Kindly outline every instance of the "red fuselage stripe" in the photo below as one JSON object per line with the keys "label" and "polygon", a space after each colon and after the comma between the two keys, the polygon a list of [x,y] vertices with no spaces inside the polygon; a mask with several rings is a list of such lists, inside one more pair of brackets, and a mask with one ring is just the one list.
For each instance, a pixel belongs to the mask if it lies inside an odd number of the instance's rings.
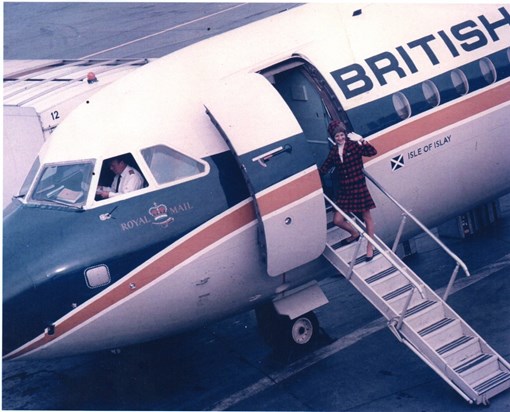
{"label": "red fuselage stripe", "polygon": [[252,203],[248,203],[208,226],[152,262],[129,279],[114,286],[106,293],[87,305],[82,307],[55,327],[54,334],[50,335],[46,333],[18,352],[15,351],[5,357],[5,359],[11,359],[25,354],[46,344],[68,332],[135,292],[143,288],[164,274],[171,269],[205,248],[255,219],[255,215]]}
{"label": "red fuselage stripe", "polygon": [[322,188],[320,177],[317,169],[314,169],[303,176],[267,193],[260,197],[257,196],[257,200],[260,212],[263,217],[290,204]]}
{"label": "red fuselage stripe", "polygon": [[387,133],[382,134],[371,140],[371,142],[376,148],[378,152],[377,157],[381,156],[386,153],[426,135],[464,120],[488,110],[508,101],[510,97],[510,82],[506,82],[500,86],[484,92],[455,104],[434,112],[426,116],[424,116]]}

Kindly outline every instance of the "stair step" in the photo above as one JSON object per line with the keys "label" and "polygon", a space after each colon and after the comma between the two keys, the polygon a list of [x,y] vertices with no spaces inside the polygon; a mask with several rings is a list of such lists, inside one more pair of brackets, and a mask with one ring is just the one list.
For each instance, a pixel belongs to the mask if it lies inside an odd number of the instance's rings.
{"label": "stair step", "polygon": [[[358,257],[355,262],[355,265],[357,265],[365,262],[366,254],[362,254],[364,255]],[[374,259],[381,254],[379,250],[374,250],[373,253],[373,257]]]}
{"label": "stair step", "polygon": [[408,284],[393,291],[381,297],[385,300],[388,301],[397,297],[413,289],[412,285],[408,283]]}
{"label": "stair step", "polygon": [[415,306],[411,307],[407,310],[405,314],[405,318],[407,318],[413,316],[437,303],[438,302],[427,300]]}
{"label": "stair step", "polygon": [[409,283],[408,279],[404,277],[401,273],[397,271],[375,282],[370,285],[374,291],[378,296],[385,296],[391,292],[399,290],[403,288],[408,288]]}
{"label": "stair step", "polygon": [[473,387],[474,390],[480,395],[489,391],[500,385],[505,382],[510,381],[510,373],[506,372],[500,371],[491,376],[487,379]]}
{"label": "stair step", "polygon": [[454,368],[454,371],[458,373],[468,385],[476,386],[478,383],[486,381],[488,377],[500,372],[497,356],[485,353],[481,353],[481,354]]}
{"label": "stair step", "polygon": [[475,338],[471,336],[466,336],[464,335],[459,338],[441,347],[436,350],[438,354],[443,355],[468,342],[472,341]]}
{"label": "stair step", "polygon": [[369,284],[375,282],[396,272],[397,272],[397,269],[393,266],[376,274],[371,276],[364,280]]}
{"label": "stair step", "polygon": [[348,237],[349,235],[345,230],[341,229],[337,226],[330,222],[327,226],[327,240],[328,244],[333,245],[340,242],[343,239]]}
{"label": "stair step", "polygon": [[473,359],[482,354],[482,349],[479,338],[475,336],[468,336],[464,335],[456,339],[437,349],[436,350],[448,365],[453,366],[461,364]]}
{"label": "stair step", "polygon": [[464,363],[454,368],[454,371],[458,373],[459,374],[461,374],[493,357],[492,355],[484,353],[482,353],[476,357],[472,359],[471,359]]}
{"label": "stair step", "polygon": [[368,278],[369,278],[387,270],[394,266],[390,262],[385,259],[374,259],[369,264],[356,266],[355,269],[357,275],[366,282]]}
{"label": "stair step", "polygon": [[438,347],[442,347],[451,342],[454,341],[464,335],[464,334],[461,322],[459,319],[452,319],[451,321],[444,324],[440,327],[422,337],[435,351]]}
{"label": "stair step", "polygon": [[406,324],[410,326],[413,330],[418,331],[431,325],[445,317],[445,311],[443,306],[441,303],[433,301],[425,301],[422,305],[410,314],[411,315],[406,314],[405,320]]}
{"label": "stair step", "polygon": [[328,223],[327,232],[327,240],[328,244],[332,245],[339,242],[342,238],[346,237],[346,232],[334,225],[330,227]]}
{"label": "stair step", "polygon": [[[335,250],[336,250],[342,247],[351,245],[355,245],[360,241],[359,239],[356,241],[352,242],[347,245],[343,245],[341,244],[342,242],[345,238],[341,240],[337,242],[336,242],[330,246]],[[348,238],[348,237],[349,236],[345,237]]]}
{"label": "stair step", "polygon": [[407,308],[412,308],[417,305],[426,301],[420,294],[418,290],[411,288],[410,290],[395,297],[391,300],[387,301],[393,310],[400,314],[404,309],[406,304],[411,293],[411,298]]}
{"label": "stair step", "polygon": [[454,319],[448,318],[444,318],[424,328],[418,332],[420,336],[424,337],[425,336],[449,324],[454,321]]}

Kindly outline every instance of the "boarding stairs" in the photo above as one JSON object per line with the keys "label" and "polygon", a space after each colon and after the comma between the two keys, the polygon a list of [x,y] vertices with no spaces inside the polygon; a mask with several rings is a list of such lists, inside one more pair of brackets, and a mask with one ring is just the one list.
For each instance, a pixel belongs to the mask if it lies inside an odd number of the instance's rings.
{"label": "boarding stairs", "polygon": [[[510,387],[510,364],[490,347],[445,301],[460,266],[469,274],[462,261],[449,250],[447,251],[457,260],[457,264],[443,299],[430,288],[395,254],[397,240],[391,249],[376,236],[372,237],[365,233],[363,224],[339,209],[326,195],[328,205],[328,214],[332,215],[335,210],[339,212],[361,233],[360,240],[345,246],[339,244],[348,234],[331,223],[328,224],[327,246],[323,256],[387,319],[388,326],[400,342],[407,346],[440,376],[469,403],[488,404],[489,399]],[[367,241],[374,245],[374,258],[370,261],[365,261]],[[403,211],[405,216],[417,219],[396,202]],[[392,201],[396,201],[370,177],[369,177]],[[446,248],[428,229],[427,233],[440,243],[441,247]],[[398,238],[402,231],[402,224],[399,231]]]}

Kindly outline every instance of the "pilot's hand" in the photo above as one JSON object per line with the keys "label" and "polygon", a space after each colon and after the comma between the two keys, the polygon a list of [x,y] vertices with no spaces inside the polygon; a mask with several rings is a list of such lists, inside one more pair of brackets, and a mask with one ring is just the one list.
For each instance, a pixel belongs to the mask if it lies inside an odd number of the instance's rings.
{"label": "pilot's hand", "polygon": [[99,190],[97,190],[96,193],[97,195],[103,197],[101,198],[105,199],[109,197],[109,191]]}

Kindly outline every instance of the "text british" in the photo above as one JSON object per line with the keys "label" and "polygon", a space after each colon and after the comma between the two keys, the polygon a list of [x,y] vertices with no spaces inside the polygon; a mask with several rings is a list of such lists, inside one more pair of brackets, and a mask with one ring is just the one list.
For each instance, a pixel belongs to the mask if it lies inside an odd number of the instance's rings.
{"label": "text british", "polygon": [[468,20],[454,25],[448,29],[424,36],[400,46],[396,47],[394,51],[385,51],[365,59],[366,66],[356,63],[346,66],[331,73],[338,84],[344,95],[348,99],[373,89],[375,83],[383,86],[387,84],[389,76],[396,74],[400,79],[426,68],[440,64],[437,52],[447,49],[454,59],[462,53],[474,51],[488,45],[490,41],[495,42],[501,39],[497,33],[510,27],[510,14],[503,6],[498,9],[500,16],[490,20],[483,15],[477,17],[478,21],[474,20]]}

